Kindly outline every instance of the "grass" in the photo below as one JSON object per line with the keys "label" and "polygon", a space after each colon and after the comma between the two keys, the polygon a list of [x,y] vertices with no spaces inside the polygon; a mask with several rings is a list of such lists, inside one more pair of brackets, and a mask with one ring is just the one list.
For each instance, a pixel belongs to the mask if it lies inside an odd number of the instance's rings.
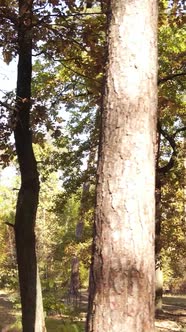
{"label": "grass", "polygon": [[[46,322],[47,332],[84,332],[85,328],[84,317],[86,315],[82,315],[82,313],[70,311],[63,316],[63,318],[55,316],[51,316],[46,318]],[[178,322],[176,317],[181,317],[180,315],[186,316],[186,295],[167,295],[163,297],[164,309],[174,315],[175,313],[175,318],[174,320]],[[4,301],[4,303],[2,298],[1,300],[3,305],[7,305],[6,312],[13,316],[16,320],[17,319],[15,323],[11,325],[13,319],[9,320],[9,324],[8,323],[7,318],[7,313],[4,318],[7,322],[6,326],[9,325],[9,332],[22,332],[21,323],[21,318],[20,311],[18,310],[11,311],[8,306],[8,302]],[[186,332],[186,328],[185,321],[180,322],[180,332]],[[171,317],[167,316],[161,319],[169,321]],[[2,327],[2,320],[0,323],[0,332],[4,324]],[[1,315],[3,319],[3,309],[2,309]],[[159,332],[164,330],[158,329]]]}
{"label": "grass", "polygon": [[[72,322],[69,320],[65,320],[53,318],[47,318],[46,320],[46,324],[47,332],[84,332],[84,323],[82,322]],[[15,323],[10,326],[8,331],[11,332],[20,332],[22,331],[21,322],[20,320],[17,320],[16,323]]]}
{"label": "grass", "polygon": [[[84,332],[84,322],[78,321],[73,321],[68,318],[62,319],[49,317],[47,318],[46,319],[46,324],[47,332]],[[9,325],[9,327],[8,331],[11,332],[20,332],[22,331],[21,318],[22,317],[18,316],[15,323]],[[2,328],[0,324],[0,332]]]}
{"label": "grass", "polygon": [[71,322],[67,320],[67,321],[62,320],[58,320],[51,318],[47,318],[46,321],[47,332],[83,332],[84,330],[84,323],[82,322]]}

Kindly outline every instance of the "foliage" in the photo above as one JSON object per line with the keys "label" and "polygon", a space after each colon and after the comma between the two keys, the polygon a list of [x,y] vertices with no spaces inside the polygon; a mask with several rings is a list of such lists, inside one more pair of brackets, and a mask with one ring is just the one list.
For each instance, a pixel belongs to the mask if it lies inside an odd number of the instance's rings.
{"label": "foliage", "polygon": [[158,114],[160,147],[159,150],[157,175],[160,181],[162,189],[161,198],[161,242],[162,252],[161,252],[164,275],[165,287],[169,289],[172,284],[181,277],[184,278],[185,258],[184,260],[185,242],[184,208],[183,210],[184,200],[183,181],[185,176],[185,172],[183,164],[183,138],[186,132],[185,121],[185,102],[184,98],[186,69],[184,60],[185,52],[185,33],[183,15],[183,5],[182,1],[176,1],[172,2],[164,0],[160,2],[159,29],[159,77],[158,81],[159,85],[159,103]]}
{"label": "foliage", "polygon": [[[102,75],[101,73],[104,62],[104,42],[105,44],[104,27],[106,22],[105,15],[101,13],[100,2],[94,2],[94,6],[90,9],[86,7],[86,2],[52,1],[34,1],[33,20],[33,56],[42,60],[35,60],[35,72],[32,83],[33,91],[31,120],[34,140],[41,143],[44,138],[47,131],[52,131],[55,138],[60,135],[60,125],[56,125],[56,121],[61,122],[58,112],[59,106],[59,102],[64,104],[73,105],[76,109],[80,107],[86,112],[88,108],[94,110],[96,105],[100,103]],[[17,28],[18,24],[17,3],[13,0],[10,7],[6,1],[0,5],[0,19],[2,23],[0,31],[1,46],[5,61],[8,63],[13,57],[17,55]],[[14,105],[13,95],[5,94],[3,103],[1,103],[2,109],[1,124],[2,136],[6,144],[2,145],[2,149],[6,149],[6,155],[10,156],[10,147],[12,148],[10,137],[12,131],[11,116]],[[103,0],[101,8],[105,7]]]}
{"label": "foliage", "polygon": [[[80,322],[73,322],[66,319],[60,319],[62,320],[57,319],[47,318],[46,321],[47,332],[83,332],[84,330],[84,323]],[[21,331],[21,321],[19,317],[16,322],[10,326],[9,331],[12,332],[16,330],[17,331]]]}
{"label": "foliage", "polygon": [[[36,226],[37,244],[37,250],[44,297],[44,306],[47,313],[57,313],[57,314],[69,312],[68,306],[62,304],[62,299],[68,297],[72,258],[76,255],[81,260],[80,265],[80,271],[81,287],[87,287],[88,281],[88,271],[90,259],[91,234],[92,214],[91,205],[87,205],[87,211],[84,217],[84,233],[80,242],[76,240],[76,226],[79,220],[81,194],[81,190],[74,195],[70,196],[65,205],[61,205],[59,199],[61,190],[58,172],[52,171],[50,165],[47,167],[46,160],[56,151],[53,145],[50,141],[42,146],[34,145],[34,149],[39,166],[40,178],[40,201],[38,209]],[[15,262],[14,236],[12,228],[2,223],[2,228],[0,234],[4,244],[1,248],[2,253],[0,265],[1,269],[1,285],[11,287],[17,288],[17,268]],[[12,191],[12,185],[10,189],[6,188],[1,188],[2,193],[1,210],[5,212],[1,219],[14,223],[14,212],[16,197],[16,191]],[[11,233],[13,243],[14,255],[13,257],[6,244],[7,231]],[[19,299],[15,299],[15,305],[19,303]],[[12,201],[9,200],[12,195]],[[17,184],[13,187],[17,188]]]}
{"label": "foliage", "polygon": [[36,232],[38,240],[37,249],[44,296],[44,307],[47,312],[64,312],[65,309],[61,303],[61,299],[68,297],[69,289],[69,283],[71,271],[72,258],[75,256],[80,258],[80,273],[81,287],[87,287],[88,281],[88,272],[90,257],[92,214],[93,213],[91,204],[86,205],[86,212],[84,216],[84,229],[81,241],[77,240],[76,235],[76,227],[80,217],[80,211],[81,189],[77,193],[69,197],[65,205],[60,202],[61,190],[58,173],[51,170],[50,165],[46,168],[46,159],[55,152],[55,148],[50,142],[41,149],[37,144],[35,147],[36,158],[40,161],[39,165],[41,183],[40,196],[40,201],[38,209],[36,227]]}
{"label": "foliage", "polygon": [[14,213],[16,198],[16,192],[11,190],[12,189],[4,186],[1,186],[0,189],[1,193],[0,202],[0,208],[1,212],[0,217],[0,236],[1,240],[0,257],[0,286],[5,287],[12,288],[17,287],[17,276],[16,257],[15,250],[14,235],[13,228],[5,223],[12,225],[14,224]]}
{"label": "foliage", "polygon": [[[179,279],[179,283],[180,289],[184,281],[186,264],[185,255],[186,246],[185,237],[185,223],[184,206],[185,202],[184,191],[184,180],[183,175],[185,171],[183,164],[183,155],[180,154],[179,158],[177,161],[175,166],[167,176],[164,185],[162,189],[162,232],[161,236],[163,245],[163,249],[162,253],[163,259],[163,266],[165,274],[165,285],[167,284],[172,285],[172,288],[176,287]],[[180,278],[182,281],[180,284]]]}
{"label": "foliage", "polygon": [[[45,251],[42,250],[46,240],[46,236],[43,237],[43,243],[41,237],[39,237],[40,241],[39,256],[40,254],[40,267],[41,275],[43,275],[42,280],[44,295],[44,305],[46,310],[51,312],[57,310],[58,314],[65,309],[61,303],[61,299],[69,297],[70,278],[72,258],[75,256],[81,260],[80,269],[80,273],[81,287],[87,287],[88,281],[88,272],[90,257],[90,247],[91,243],[90,232],[91,226],[89,218],[85,220],[85,230],[83,238],[81,242],[77,243],[75,232],[78,219],[79,206],[79,202],[77,198],[72,196],[66,204],[62,212],[59,210],[55,210],[55,216],[57,213],[56,223],[53,223],[51,228],[49,218],[47,218],[48,227],[50,234],[47,238],[51,245],[47,246]],[[54,236],[52,242],[50,242],[51,236]],[[46,257],[48,249],[50,254]],[[53,212],[52,210],[49,215],[52,216]],[[51,230],[53,226],[54,231]]]}
{"label": "foliage", "polygon": [[[90,180],[90,176],[94,182],[95,171],[93,162],[91,171],[82,171],[83,167],[83,163],[88,157],[90,151],[96,151],[98,143],[98,133],[99,111],[101,103],[101,89],[103,77],[104,55],[104,45],[105,41],[104,30],[105,20],[104,16],[98,15],[86,16],[80,20],[77,15],[77,19],[73,19],[74,29],[75,33],[74,38],[77,42],[73,49],[70,45],[72,56],[69,52],[66,60],[66,43],[59,54],[59,59],[56,59],[56,52],[54,58],[47,54],[48,60],[37,61],[34,67],[35,75],[33,82],[34,89],[42,100],[54,107],[62,105],[60,113],[64,121],[62,124],[58,122],[58,127],[56,132],[54,133],[55,143],[59,150],[55,155],[56,167],[62,169],[64,179],[63,186],[67,192],[67,197],[71,193],[75,193],[87,179]],[[96,38],[97,42],[97,46],[91,47],[90,41]],[[62,129],[62,138],[59,130]],[[44,84],[48,89],[43,89]],[[65,124],[65,130],[63,129]]]}

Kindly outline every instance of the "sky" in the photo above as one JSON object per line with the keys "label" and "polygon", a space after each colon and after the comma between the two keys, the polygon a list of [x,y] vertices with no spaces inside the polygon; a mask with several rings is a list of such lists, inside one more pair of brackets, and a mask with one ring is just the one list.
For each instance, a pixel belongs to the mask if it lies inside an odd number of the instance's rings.
{"label": "sky", "polygon": [[11,91],[11,90],[16,88],[16,84],[17,68],[17,63],[15,59],[8,65],[5,64],[2,59],[2,56],[0,56],[0,98],[2,95],[2,91]]}

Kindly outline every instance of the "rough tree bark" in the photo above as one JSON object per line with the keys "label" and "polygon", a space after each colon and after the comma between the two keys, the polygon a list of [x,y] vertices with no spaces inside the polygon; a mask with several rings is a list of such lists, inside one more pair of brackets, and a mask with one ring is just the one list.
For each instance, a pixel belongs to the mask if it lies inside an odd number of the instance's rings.
{"label": "rough tree bark", "polygon": [[97,184],[93,250],[93,256],[90,277],[89,302],[89,309],[86,327],[86,332],[116,332],[120,331],[141,332],[149,332],[154,331],[154,279],[155,271],[154,256],[155,200],[154,196],[155,186],[155,156],[156,134],[157,82],[157,48],[156,44],[157,26],[157,2],[153,0],[133,0],[119,1],[112,0],[110,8],[110,21],[108,35],[108,54],[107,75],[102,120],[102,134],[98,165],[98,180]]}
{"label": "rough tree bark", "polygon": [[16,148],[21,176],[21,185],[18,196],[15,220],[15,233],[17,257],[18,268],[22,310],[22,320],[23,332],[41,332],[45,331],[40,284],[37,271],[37,265],[35,247],[35,222],[38,203],[39,191],[39,179],[36,162],[32,146],[32,138],[29,121],[31,102],[31,85],[32,63],[32,10],[33,0],[19,0],[18,45],[18,51],[19,55],[18,64],[17,89],[16,102],[14,116],[14,132]]}

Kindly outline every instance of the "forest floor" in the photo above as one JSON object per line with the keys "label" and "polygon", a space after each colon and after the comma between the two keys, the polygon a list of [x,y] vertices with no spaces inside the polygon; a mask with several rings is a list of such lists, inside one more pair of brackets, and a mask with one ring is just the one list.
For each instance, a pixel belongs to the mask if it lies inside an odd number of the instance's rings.
{"label": "forest floor", "polygon": [[166,332],[172,332],[177,331],[182,332],[186,332],[186,295],[171,295],[167,296],[163,296],[163,312],[160,314],[156,320],[156,325],[157,331]]}
{"label": "forest floor", "polygon": [[18,314],[17,316],[16,310],[13,307],[13,305],[11,301],[10,300],[9,295],[5,292],[1,290],[0,293],[0,332],[7,332],[11,331],[14,332],[18,332],[15,330],[11,330],[11,325],[15,323],[17,319]]}
{"label": "forest floor", "polygon": [[[178,295],[176,296],[165,296],[163,300],[163,312],[156,320],[156,332],[186,332],[186,296]],[[11,295],[0,289],[0,332],[21,332],[20,323],[20,311],[14,308],[11,299]],[[52,332],[63,331],[62,325],[60,324],[64,324],[64,320],[59,317],[55,316],[47,319],[47,331]],[[74,324],[79,324],[73,331],[83,331],[83,322],[75,323],[70,322],[71,326]],[[67,324],[64,331],[68,331]],[[69,325],[69,331],[72,331]]]}

